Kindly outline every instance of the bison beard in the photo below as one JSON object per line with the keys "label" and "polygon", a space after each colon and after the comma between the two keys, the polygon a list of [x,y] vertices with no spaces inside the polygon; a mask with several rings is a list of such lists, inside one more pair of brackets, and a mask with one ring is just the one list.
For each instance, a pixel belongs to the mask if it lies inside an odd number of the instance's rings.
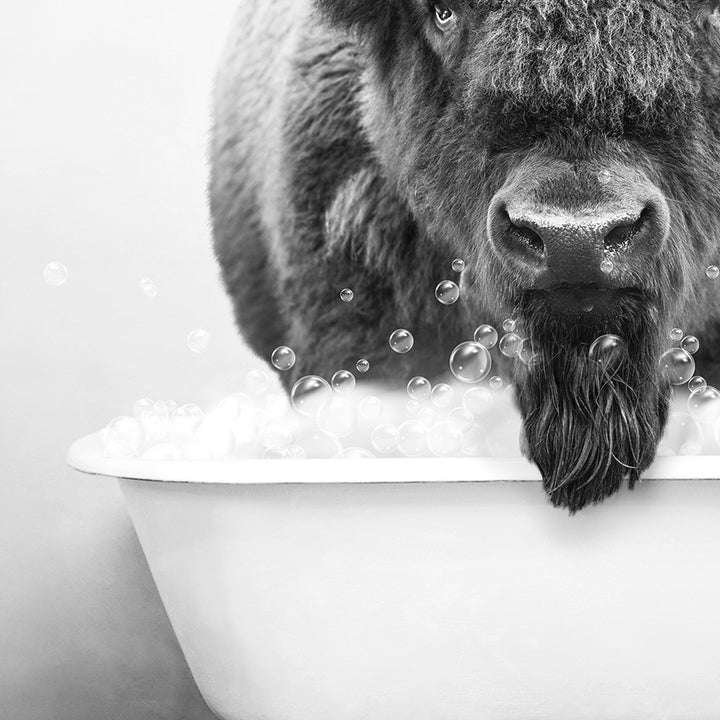
{"label": "bison beard", "polygon": [[[622,296],[611,302],[604,319],[590,320],[588,315],[572,318],[559,313],[555,296],[545,292],[527,293],[519,305],[529,336],[542,351],[543,361],[534,366],[519,368],[515,380],[524,421],[525,452],[541,471],[544,487],[553,505],[568,508],[571,514],[590,504],[599,502],[617,491],[625,478],[631,490],[652,461],[666,422],[669,408],[669,384],[658,373],[659,342],[658,311],[641,291],[622,291]],[[589,346],[598,336],[610,333],[618,335],[626,341],[628,353],[620,362],[607,369],[588,357]]]}

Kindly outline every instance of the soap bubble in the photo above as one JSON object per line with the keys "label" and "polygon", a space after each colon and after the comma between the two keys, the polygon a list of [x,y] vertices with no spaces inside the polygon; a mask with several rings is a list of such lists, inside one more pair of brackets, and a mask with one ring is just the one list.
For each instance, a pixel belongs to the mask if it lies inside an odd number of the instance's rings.
{"label": "soap bubble", "polygon": [[103,432],[102,437],[106,450],[110,449],[115,456],[135,456],[141,451],[145,441],[145,432],[142,423],[135,418],[123,416],[116,418],[110,422]]}
{"label": "soap bubble", "polygon": [[716,421],[720,416],[720,391],[711,386],[707,386],[704,391],[691,394],[688,399],[688,411],[697,421],[703,424]]}
{"label": "soap bubble", "polygon": [[436,415],[434,410],[430,407],[422,407],[417,414],[417,420],[424,424],[428,428],[432,426],[436,419]]}
{"label": "soap bubble", "polygon": [[611,260],[606,258],[601,262],[600,267],[601,271],[605,274],[611,274],[614,269],[614,264]]}
{"label": "soap bubble", "polygon": [[612,177],[611,173],[607,170],[603,170],[599,172],[597,176],[599,183],[603,184],[607,184],[611,181]]}
{"label": "soap bubble", "polygon": [[270,378],[266,372],[259,370],[252,370],[245,375],[245,387],[247,391],[253,395],[262,395],[270,388]]}
{"label": "soap bubble", "polygon": [[187,345],[191,351],[197,354],[203,354],[207,352],[210,340],[210,335],[206,330],[200,329],[192,330],[187,337]]}
{"label": "soap bubble", "polygon": [[689,442],[682,445],[678,451],[678,455],[683,456],[696,456],[702,454],[702,449],[699,443]]}
{"label": "soap bubble", "polygon": [[430,451],[433,455],[440,457],[445,457],[457,455],[461,449],[462,434],[451,426],[450,422],[443,422],[435,425],[429,430],[427,437],[427,444]]}
{"label": "soap bubble", "polygon": [[264,429],[262,436],[262,440],[264,447],[278,452],[287,450],[293,442],[294,434],[291,427],[283,423],[268,424]]}
{"label": "soap bubble", "polygon": [[474,416],[478,416],[484,414],[492,407],[494,400],[492,393],[487,388],[481,387],[469,388],[464,394],[463,399],[463,406]]}
{"label": "soap bubble", "polygon": [[494,327],[486,324],[478,326],[474,333],[474,341],[489,349],[494,347],[498,341],[498,334]]}
{"label": "soap bubble", "polygon": [[329,399],[331,391],[330,385],[323,378],[313,375],[309,375],[301,378],[293,385],[290,395],[292,405],[299,413],[308,417],[312,417],[316,416],[320,408],[325,401]]}
{"label": "soap bubble", "polygon": [[698,376],[693,376],[688,382],[688,388],[691,394],[702,392],[707,388],[707,383],[704,377]]}
{"label": "soap bubble", "polygon": [[432,402],[436,407],[443,408],[448,408],[452,403],[454,395],[454,389],[449,385],[444,383],[440,383],[433,388],[431,392],[431,398]]}
{"label": "soap bubble", "polygon": [[356,382],[355,376],[350,372],[346,370],[340,370],[333,374],[331,381],[331,385],[334,390],[339,393],[346,393],[350,392],[355,388]]}
{"label": "soap bubble", "polygon": [[661,357],[659,362],[660,368],[663,373],[672,385],[683,385],[692,377],[695,371],[695,362],[692,356],[684,350],[680,348],[674,348],[665,352]]}
{"label": "soap bubble", "polygon": [[537,366],[541,361],[542,356],[536,349],[531,340],[526,338],[521,341],[518,356],[523,363],[529,367]]}
{"label": "soap bubble", "polygon": [[295,353],[289,346],[278,346],[273,352],[271,356],[271,363],[277,370],[286,371],[290,369],[295,365],[296,359]]}
{"label": "soap bubble", "polygon": [[354,297],[354,292],[349,288],[343,288],[340,293],[340,298],[344,303],[348,303],[352,301]]}
{"label": "soap bubble", "polygon": [[359,407],[359,413],[361,417],[367,420],[377,420],[382,415],[383,407],[382,401],[378,397],[370,396],[361,400]]}
{"label": "soap bubble", "polygon": [[360,447],[353,447],[344,449],[342,456],[345,459],[356,460],[369,459],[376,458],[372,453],[365,449]]}
{"label": "soap bubble", "polygon": [[470,384],[480,382],[488,375],[492,366],[491,356],[489,350],[479,343],[473,342],[463,342],[452,351],[449,362],[451,373],[461,382]]}
{"label": "soap bubble", "polygon": [[306,457],[311,458],[326,459],[339,458],[342,454],[343,448],[341,443],[337,438],[322,430],[311,428],[304,428],[299,434],[295,443],[305,451]]}
{"label": "soap bubble", "polygon": [[688,335],[683,338],[681,342],[680,347],[691,355],[696,353],[699,349],[700,345],[699,341],[696,337],[691,335]]}
{"label": "soap bubble", "polygon": [[503,330],[507,333],[511,333],[516,330],[517,322],[515,319],[509,318],[503,321],[502,326]]}
{"label": "soap bubble", "polygon": [[594,308],[594,306],[593,302],[589,299],[584,299],[582,302],[581,309],[585,312],[592,312]]}
{"label": "soap bubble", "polygon": [[358,360],[356,364],[356,368],[358,372],[363,374],[368,372],[370,368],[370,362],[366,359],[363,358]]}
{"label": "soap bubble", "polygon": [[68,275],[68,270],[66,266],[59,262],[55,261],[46,265],[44,269],[43,276],[46,283],[51,286],[58,287],[62,285],[67,281]]}
{"label": "soap bubble", "polygon": [[482,455],[485,451],[487,443],[487,431],[480,425],[474,424],[471,428],[463,433],[461,443],[461,450],[464,455],[476,457]]}
{"label": "soap bubble", "polygon": [[418,457],[424,454],[427,447],[427,428],[423,423],[417,420],[410,420],[401,424],[398,429],[399,437],[398,444],[398,448],[403,455],[407,457]]}
{"label": "soap bubble", "polygon": [[302,460],[306,458],[307,454],[304,448],[299,445],[293,445],[287,450],[288,455],[288,459]]}
{"label": "soap bubble", "polygon": [[670,332],[670,337],[672,341],[676,342],[680,342],[685,334],[682,329],[678,327],[674,327]]}
{"label": "soap bubble", "polygon": [[409,399],[406,405],[407,412],[410,414],[414,414],[418,412],[421,408],[421,404],[419,400]]}
{"label": "soap bubble", "polygon": [[429,398],[431,393],[432,387],[430,382],[427,378],[420,376],[416,376],[409,381],[407,387],[407,392],[410,397],[416,400],[425,400]]}
{"label": "soap bubble", "polygon": [[662,437],[663,442],[674,451],[687,442],[691,442],[702,443],[702,432],[696,420],[689,413],[671,412]]}
{"label": "soap bubble", "polygon": [[617,335],[607,334],[597,338],[590,346],[588,355],[590,360],[594,361],[604,369],[608,371],[615,369],[628,357],[628,350],[625,341]]}
{"label": "soap bubble", "polygon": [[355,428],[357,423],[357,416],[354,403],[343,397],[339,396],[334,396],[323,402],[317,413],[317,423],[319,428],[329,434],[340,438],[345,437],[351,434]]}
{"label": "soap bubble", "polygon": [[448,280],[444,280],[438,284],[435,290],[435,295],[437,299],[441,304],[448,305],[454,304],[459,299],[460,293],[459,288],[455,282]]}
{"label": "soap bubble", "polygon": [[456,407],[448,413],[448,419],[447,421],[453,430],[460,433],[465,432],[471,428],[474,422],[474,419],[472,413],[464,407]]}
{"label": "soap bubble", "polygon": [[397,329],[389,336],[389,344],[392,350],[400,354],[404,354],[410,351],[414,344],[414,339],[412,334],[408,330],[402,329]]}
{"label": "soap bubble", "polygon": [[517,334],[511,332],[506,334],[501,338],[499,346],[501,353],[507,357],[517,357],[520,351],[522,340]]}
{"label": "soap bubble", "polygon": [[133,409],[133,416],[139,420],[152,416],[154,412],[154,401],[148,398],[143,398],[135,402]]}
{"label": "soap bubble", "polygon": [[139,285],[140,289],[145,296],[150,299],[155,299],[158,294],[158,289],[154,282],[150,278],[146,277],[139,280]]}
{"label": "soap bubble", "polygon": [[452,263],[452,268],[454,272],[461,273],[464,271],[466,265],[464,260],[459,258],[455,258]]}
{"label": "soap bubble", "polygon": [[390,424],[383,424],[374,428],[371,434],[371,443],[374,449],[381,453],[388,454],[396,450],[399,442],[399,433],[397,428]]}
{"label": "soap bubble", "polygon": [[207,449],[214,459],[225,459],[231,456],[234,450],[235,444],[235,437],[226,419],[213,413],[208,413],[203,418],[195,433],[195,440]]}
{"label": "soap bubble", "polygon": [[253,406],[251,399],[243,393],[233,393],[220,401],[214,411],[215,415],[230,423],[242,414],[246,410],[250,410]]}
{"label": "soap bubble", "polygon": [[187,435],[192,435],[200,423],[203,417],[203,411],[197,404],[184,404],[178,408],[175,414],[173,422],[176,430],[181,433]]}
{"label": "soap bubble", "polygon": [[720,275],[720,267],[713,265],[711,265],[706,268],[706,275],[709,279],[716,280]]}
{"label": "soap bubble", "polygon": [[501,389],[503,385],[503,381],[502,377],[498,376],[492,376],[489,381],[489,385],[492,390],[497,390]]}

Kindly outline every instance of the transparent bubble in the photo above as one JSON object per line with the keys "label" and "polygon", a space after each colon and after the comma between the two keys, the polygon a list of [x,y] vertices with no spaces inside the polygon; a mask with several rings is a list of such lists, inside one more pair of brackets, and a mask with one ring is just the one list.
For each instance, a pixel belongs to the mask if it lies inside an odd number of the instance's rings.
{"label": "transparent bubble", "polygon": [[301,378],[294,384],[290,394],[291,403],[296,410],[301,414],[308,417],[315,417],[323,403],[329,399],[331,391],[330,385],[323,378],[313,375],[309,375]]}
{"label": "transparent bubble", "polygon": [[418,412],[422,406],[419,400],[409,399],[406,405],[407,412],[410,414],[414,414]]}
{"label": "transparent bubble", "polygon": [[474,422],[474,419],[472,413],[464,407],[456,407],[448,413],[448,422],[453,430],[460,433],[465,432],[471,428]]}
{"label": "transparent bubble", "polygon": [[291,427],[285,423],[274,423],[266,426],[263,432],[262,441],[265,448],[277,451],[284,451],[288,449],[292,443],[294,438],[294,434]]}
{"label": "transparent bubble", "polygon": [[187,345],[191,351],[197,354],[203,354],[207,352],[210,341],[210,335],[206,330],[200,329],[195,329],[188,334],[187,339]]}
{"label": "transparent bubble", "polygon": [[463,405],[472,415],[476,417],[484,414],[492,408],[494,401],[493,395],[487,388],[481,387],[469,388],[464,394],[463,399]]}
{"label": "transparent bubble", "polygon": [[371,443],[374,449],[381,453],[387,454],[391,453],[397,449],[399,441],[399,432],[397,428],[390,424],[383,424],[374,428],[371,434]]}
{"label": "transparent bubble", "polygon": [[450,305],[455,303],[459,299],[460,293],[459,288],[455,282],[448,280],[444,280],[438,284],[435,290],[435,296],[439,302],[445,305]]}
{"label": "transparent bubble", "polygon": [[498,334],[494,327],[486,324],[478,326],[474,333],[474,341],[489,349],[494,347],[498,341]]}
{"label": "transparent bubble", "polygon": [[670,332],[670,337],[672,341],[676,342],[680,342],[684,336],[684,332],[681,328],[675,327]]}
{"label": "transparent bubble", "polygon": [[471,428],[463,433],[461,444],[461,450],[464,455],[475,457],[481,456],[486,452],[487,440],[487,431],[480,425],[474,424]]}
{"label": "transparent bubble", "polygon": [[403,455],[407,457],[418,457],[424,454],[427,448],[427,436],[428,430],[426,426],[418,420],[410,420],[401,424],[398,429],[399,435],[398,448]]}
{"label": "transparent bubble", "polygon": [[264,394],[270,388],[270,378],[266,372],[259,370],[252,370],[245,375],[245,388],[250,394],[256,396]]}
{"label": "transparent bubble", "polygon": [[601,262],[600,267],[601,271],[605,274],[609,274],[613,272],[614,268],[614,264],[612,260],[606,258]]}
{"label": "transparent bubble", "polygon": [[706,275],[709,279],[716,280],[720,275],[720,268],[715,265],[711,265],[706,268]]}
{"label": "transparent bubble", "polygon": [[361,400],[359,407],[359,413],[361,417],[367,420],[377,420],[382,415],[383,409],[382,401],[378,397],[370,396]]}
{"label": "transparent bubble", "polygon": [[668,444],[664,442],[659,442],[656,452],[656,457],[671,457],[675,455],[673,448]]}
{"label": "transparent bubble", "polygon": [[203,411],[197,404],[184,404],[177,409],[173,421],[175,429],[182,434],[188,435],[192,435],[202,420],[203,416]]}
{"label": "transparent bubble", "polygon": [[431,398],[432,402],[436,407],[443,408],[448,408],[452,404],[454,396],[454,389],[449,385],[444,383],[440,383],[433,388],[431,392]]}
{"label": "transparent bubble", "polygon": [[273,352],[271,356],[271,363],[277,370],[286,371],[290,369],[295,365],[296,359],[296,354],[289,346],[278,346]]}
{"label": "transparent bubble", "polygon": [[137,419],[142,420],[153,415],[154,413],[154,408],[155,404],[153,400],[148,398],[143,398],[135,402],[133,409],[133,416]]}
{"label": "transparent bubble", "polygon": [[354,460],[371,459],[376,457],[372,453],[365,449],[360,447],[353,447],[344,449],[342,457],[346,459]]}
{"label": "transparent bubble", "polygon": [[435,422],[436,418],[436,413],[432,408],[428,407],[422,407],[417,414],[417,420],[424,424],[428,428],[432,426]]}
{"label": "transparent bubble", "polygon": [[332,435],[319,429],[309,428],[304,428],[298,435],[295,443],[303,449],[307,458],[328,459],[341,457],[343,451],[343,447],[340,441]]}
{"label": "transparent bubble", "polygon": [[150,299],[155,299],[158,295],[158,289],[154,282],[150,278],[146,277],[139,280],[139,285],[140,289],[145,296]]}
{"label": "transparent bubble", "polygon": [[358,372],[363,374],[368,372],[370,368],[370,362],[366,359],[363,358],[358,360],[356,364],[356,368]]}
{"label": "transparent bubble", "polygon": [[434,456],[443,457],[455,456],[460,453],[462,438],[462,433],[457,430],[448,422],[442,422],[435,425],[428,431],[427,440],[427,444],[430,451]]}
{"label": "transparent bubble", "polygon": [[178,460],[182,459],[182,450],[174,444],[165,442],[150,447],[145,450],[142,455],[142,459],[159,461],[166,460]]}
{"label": "transparent bubble", "polygon": [[464,383],[470,384],[480,382],[489,374],[492,366],[492,359],[488,349],[479,343],[475,342],[463,342],[452,351],[449,362],[450,369],[455,378]]}
{"label": "transparent bubble", "polygon": [[263,459],[268,460],[284,460],[289,459],[289,453],[287,449],[277,449],[268,447],[264,449],[263,454]]}
{"label": "transparent bubble", "polygon": [[414,337],[408,330],[402,329],[397,329],[390,335],[389,344],[392,350],[400,354],[404,354],[410,351],[414,344]]}
{"label": "transparent bubble", "polygon": [[340,298],[343,302],[347,303],[351,302],[354,298],[354,292],[349,288],[343,288],[340,293]]}
{"label": "transparent bubble", "polygon": [[691,355],[696,353],[699,349],[700,345],[699,341],[697,337],[691,335],[687,335],[681,340],[680,347]]}
{"label": "transparent bubble", "polygon": [[407,392],[410,397],[416,400],[425,400],[429,398],[431,393],[432,387],[430,382],[427,378],[420,376],[416,376],[409,381],[407,387]]}
{"label": "transparent bubble", "polygon": [[707,388],[707,383],[704,377],[698,376],[693,376],[688,382],[688,388],[691,394],[702,392]]}
{"label": "transparent bubble", "polygon": [[517,322],[515,319],[509,318],[503,321],[502,326],[503,330],[507,333],[511,333],[516,330]]}
{"label": "transparent bubble", "polygon": [[498,376],[492,376],[489,381],[489,385],[492,390],[497,390],[501,389],[503,385],[503,381],[502,377]]}
{"label": "transparent bubble", "polygon": [[287,450],[289,459],[301,460],[306,458],[307,454],[304,448],[299,445],[293,445]]}
{"label": "transparent bubble", "polygon": [[317,415],[317,424],[320,429],[333,436],[341,438],[346,437],[353,432],[357,424],[357,413],[355,405],[347,399],[341,396],[335,396],[322,403]]}
{"label": "transparent bubble", "polygon": [[588,356],[604,369],[609,371],[618,367],[628,356],[628,350],[625,341],[617,335],[609,334],[598,337],[590,346]]}
{"label": "transparent bubble", "polygon": [[464,271],[466,265],[464,260],[459,258],[455,258],[452,263],[452,270],[458,273],[460,273]]}
{"label": "transparent bubble", "polygon": [[356,380],[354,375],[350,371],[344,370],[340,370],[333,374],[331,381],[331,385],[334,390],[339,393],[347,393],[352,391],[356,385]]}
{"label": "transparent bubble", "polygon": [[678,451],[678,455],[683,456],[696,456],[702,454],[702,448],[700,444],[692,442],[689,442],[682,445]]}
{"label": "transparent bubble", "polygon": [[602,170],[597,174],[598,181],[602,184],[607,184],[611,181],[612,177],[611,173],[606,170]]}
{"label": "transparent bubble", "polygon": [[518,356],[523,363],[529,367],[537,366],[541,361],[541,355],[537,350],[531,340],[526,338],[522,340]]}
{"label": "transparent bubble", "polygon": [[695,369],[695,362],[692,356],[684,350],[680,348],[674,348],[664,353],[661,357],[659,363],[661,371],[667,378],[672,385],[683,385],[694,375]]}
{"label": "transparent bubble", "polygon": [[243,393],[233,393],[220,401],[214,411],[215,415],[229,423],[236,419],[244,412],[253,409],[254,405],[251,399]]}
{"label": "transparent bubble", "polygon": [[228,459],[232,454],[235,447],[235,437],[226,419],[219,416],[214,413],[209,413],[205,415],[195,433],[195,441],[206,448],[214,459]]}
{"label": "transparent bubble", "polygon": [[68,275],[68,270],[66,266],[59,262],[55,261],[46,265],[43,272],[44,279],[47,284],[56,287],[63,285],[67,281]]}
{"label": "transparent bubble", "polygon": [[145,442],[145,431],[142,423],[135,418],[123,416],[113,419],[104,430],[102,434],[102,438],[106,450],[111,449],[113,455],[130,456],[134,456],[140,453]]}
{"label": "transparent bubble", "polygon": [[499,346],[501,353],[507,357],[517,357],[521,348],[522,339],[516,334],[511,332],[506,334],[501,338]]}
{"label": "transparent bubble", "polygon": [[699,422],[703,424],[717,421],[720,416],[720,391],[713,387],[708,385],[703,391],[691,394],[688,399],[688,412]]}

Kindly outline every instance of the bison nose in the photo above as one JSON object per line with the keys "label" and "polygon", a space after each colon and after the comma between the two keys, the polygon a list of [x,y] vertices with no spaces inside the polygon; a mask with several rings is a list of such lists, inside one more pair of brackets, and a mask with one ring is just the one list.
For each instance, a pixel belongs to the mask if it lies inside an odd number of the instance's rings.
{"label": "bison nose", "polygon": [[493,201],[488,219],[488,229],[491,243],[503,262],[513,270],[532,277],[532,286],[542,288],[566,283],[575,284],[604,283],[609,271],[636,277],[647,270],[649,261],[657,254],[668,233],[669,214],[665,200],[658,194],[638,200],[595,205],[590,209],[573,210],[530,204],[520,197],[496,197]]}

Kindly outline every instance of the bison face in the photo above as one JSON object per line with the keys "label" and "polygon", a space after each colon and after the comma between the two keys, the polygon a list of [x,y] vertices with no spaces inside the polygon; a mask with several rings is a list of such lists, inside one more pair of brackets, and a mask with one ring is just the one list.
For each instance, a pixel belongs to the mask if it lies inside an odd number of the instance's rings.
{"label": "bison face", "polygon": [[[720,173],[720,19],[711,4],[687,0],[448,0],[444,4],[417,0],[319,0],[334,22],[356,32],[364,57],[363,122],[374,152],[430,242],[467,261],[462,280],[464,301],[478,321],[518,317],[542,360],[515,369],[527,454],[540,468],[551,500],[574,511],[615,491],[626,478],[632,485],[653,459],[667,416],[669,385],[659,374],[658,361],[672,326],[690,322],[697,331],[718,311],[718,295],[704,270],[717,261]],[[622,337],[627,350],[608,364],[588,355],[589,344],[605,333]]]}

